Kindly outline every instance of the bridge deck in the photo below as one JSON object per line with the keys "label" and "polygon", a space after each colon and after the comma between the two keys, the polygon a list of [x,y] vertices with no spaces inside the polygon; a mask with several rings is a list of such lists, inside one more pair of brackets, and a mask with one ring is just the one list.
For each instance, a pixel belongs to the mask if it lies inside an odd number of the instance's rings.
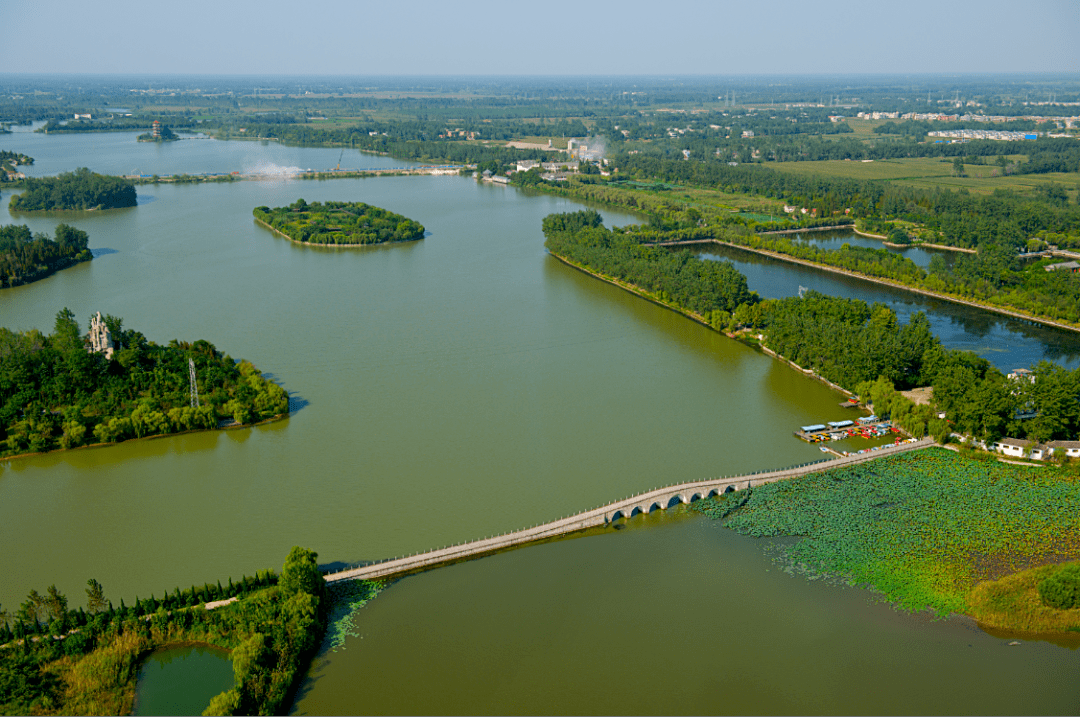
{"label": "bridge deck", "polygon": [[676,503],[684,503],[722,493],[864,462],[884,456],[922,449],[934,445],[933,439],[925,438],[917,442],[885,447],[870,453],[817,462],[783,470],[685,483],[656,489],[590,510],[537,526],[443,548],[378,562],[325,575],[326,582],[359,579],[378,579],[427,569],[493,553],[510,548],[604,525],[619,517],[628,517],[639,512],[648,513],[654,508],[665,509]]}

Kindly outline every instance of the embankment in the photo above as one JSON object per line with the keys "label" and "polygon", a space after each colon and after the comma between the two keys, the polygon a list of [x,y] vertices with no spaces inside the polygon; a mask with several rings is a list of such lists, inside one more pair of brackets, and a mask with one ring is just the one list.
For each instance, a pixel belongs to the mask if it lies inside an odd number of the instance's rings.
{"label": "embankment", "polygon": [[1080,332],[1080,326],[990,304],[974,301],[949,294],[910,286],[894,281],[793,257],[782,253],[746,246],[713,238],[665,242],[658,242],[658,246],[680,246],[696,244],[716,244],[769,257],[781,261],[798,264],[816,269],[847,276],[944,301],[980,309],[1022,320],[1030,321],[1065,330]]}

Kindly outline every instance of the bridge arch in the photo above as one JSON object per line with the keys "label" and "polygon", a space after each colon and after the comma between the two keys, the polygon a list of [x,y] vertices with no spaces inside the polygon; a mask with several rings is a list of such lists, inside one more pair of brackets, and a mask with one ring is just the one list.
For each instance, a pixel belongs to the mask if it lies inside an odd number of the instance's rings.
{"label": "bridge arch", "polygon": [[676,494],[669,499],[667,503],[666,508],[670,508],[674,506],[684,502],[683,496]]}
{"label": "bridge arch", "polygon": [[628,517],[633,517],[644,512],[644,510],[640,507],[642,506],[635,506],[631,511],[630,516]]}
{"label": "bridge arch", "polygon": [[626,517],[622,509],[616,511],[609,517],[609,522],[613,522],[619,519]]}
{"label": "bridge arch", "polygon": [[655,510],[663,510],[664,506],[662,505],[661,501],[653,501],[649,507],[647,512],[651,513]]}

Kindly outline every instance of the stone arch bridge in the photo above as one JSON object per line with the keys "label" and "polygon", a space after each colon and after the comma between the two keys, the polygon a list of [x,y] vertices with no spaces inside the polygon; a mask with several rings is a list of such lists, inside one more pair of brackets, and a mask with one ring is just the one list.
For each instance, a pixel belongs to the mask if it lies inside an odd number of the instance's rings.
{"label": "stone arch bridge", "polygon": [[659,488],[596,508],[533,527],[419,553],[380,561],[324,575],[328,583],[344,580],[389,578],[487,555],[511,548],[605,525],[622,518],[669,508],[676,505],[808,474],[869,461],[881,457],[926,448],[935,444],[930,437],[919,441],[886,447],[867,453],[811,463],[783,470],[704,480]]}

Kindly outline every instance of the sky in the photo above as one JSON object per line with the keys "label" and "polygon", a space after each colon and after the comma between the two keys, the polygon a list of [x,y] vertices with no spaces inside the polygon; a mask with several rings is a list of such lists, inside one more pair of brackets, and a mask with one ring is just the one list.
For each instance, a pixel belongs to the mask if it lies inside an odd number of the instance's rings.
{"label": "sky", "polygon": [[344,75],[704,75],[759,74],[1080,72],[1080,2],[1076,0],[907,0],[885,3],[868,0],[813,0],[644,2],[637,0],[519,2],[456,0],[310,0],[303,2],[232,0],[138,1],[0,0],[0,26],[4,38],[0,73]]}

